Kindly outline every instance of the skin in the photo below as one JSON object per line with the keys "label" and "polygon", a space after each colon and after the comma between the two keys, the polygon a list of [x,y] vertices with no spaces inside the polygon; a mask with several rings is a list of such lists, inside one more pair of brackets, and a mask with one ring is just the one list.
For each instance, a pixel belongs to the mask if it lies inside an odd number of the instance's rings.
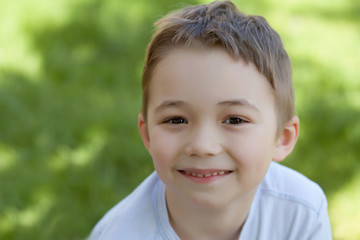
{"label": "skin", "polygon": [[181,239],[237,239],[245,221],[258,186],[264,177],[271,161],[281,161],[292,151],[298,136],[298,119],[295,115],[284,128],[279,138],[276,138],[277,126],[274,96],[269,83],[253,64],[247,64],[241,60],[235,60],[223,50],[216,48],[202,50],[198,49],[178,48],[170,51],[155,68],[150,88],[150,95],[148,107],[148,118],[146,122],[140,112],[138,124],[143,141],[153,160],[156,171],[166,186],[166,197],[170,220],[172,226]]}

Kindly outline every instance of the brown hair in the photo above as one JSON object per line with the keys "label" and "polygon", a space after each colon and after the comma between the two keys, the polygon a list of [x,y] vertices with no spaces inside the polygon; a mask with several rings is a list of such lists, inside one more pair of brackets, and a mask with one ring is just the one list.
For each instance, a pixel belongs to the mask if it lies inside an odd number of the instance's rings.
{"label": "brown hair", "polygon": [[275,98],[278,123],[278,131],[280,132],[288,121],[295,115],[294,96],[292,77],[291,63],[286,51],[278,34],[272,29],[264,18],[260,16],[250,15],[247,16],[239,11],[231,1],[217,2],[217,1],[206,5],[190,6],[167,15],[155,23],[156,30],[152,39],[147,48],[145,63],[142,80],[143,98],[142,113],[146,122],[148,102],[150,97],[149,88],[153,72],[157,64],[166,54],[170,50],[178,46],[195,47],[220,47],[226,50],[230,55],[236,59],[242,58],[247,63],[252,63],[256,66],[258,71],[266,77],[272,86]]}

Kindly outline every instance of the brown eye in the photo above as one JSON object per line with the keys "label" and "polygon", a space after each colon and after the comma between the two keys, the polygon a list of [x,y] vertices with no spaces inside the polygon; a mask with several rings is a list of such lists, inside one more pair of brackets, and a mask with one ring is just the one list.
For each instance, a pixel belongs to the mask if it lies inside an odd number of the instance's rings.
{"label": "brown eye", "polygon": [[188,123],[187,120],[183,119],[185,118],[179,117],[173,117],[171,118],[170,118],[164,121],[164,123],[175,124],[186,124]]}
{"label": "brown eye", "polygon": [[229,124],[239,124],[247,122],[242,118],[238,117],[231,117],[227,118],[224,122],[224,123]]}

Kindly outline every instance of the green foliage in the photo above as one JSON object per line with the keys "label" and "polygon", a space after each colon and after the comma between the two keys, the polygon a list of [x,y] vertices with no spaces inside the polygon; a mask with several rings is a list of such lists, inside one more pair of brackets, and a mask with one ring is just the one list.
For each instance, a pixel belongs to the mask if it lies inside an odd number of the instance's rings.
{"label": "green foliage", "polygon": [[[83,239],[105,212],[135,188],[153,169],[152,162],[141,142],[137,129],[137,116],[141,103],[140,81],[145,49],[152,33],[152,23],[167,12],[182,5],[175,1],[156,1],[78,0],[74,1],[14,0],[0,1],[0,192],[0,239]],[[298,170],[319,183],[328,195],[332,215],[337,217],[342,213],[338,208],[344,203],[350,205],[356,201],[349,198],[339,196],[343,189],[353,189],[358,178],[360,149],[360,85],[358,81],[360,58],[359,4],[356,0],[338,1],[299,1],[271,0],[242,1],[235,1],[240,8],[247,13],[264,15],[280,34],[293,62],[298,114],[301,120],[301,136],[293,154],[284,163]],[[339,221],[334,221],[334,239],[355,239],[360,237],[360,231],[355,227],[344,230]],[[359,221],[360,209],[356,208],[352,213]],[[199,3],[194,0],[187,3]]]}

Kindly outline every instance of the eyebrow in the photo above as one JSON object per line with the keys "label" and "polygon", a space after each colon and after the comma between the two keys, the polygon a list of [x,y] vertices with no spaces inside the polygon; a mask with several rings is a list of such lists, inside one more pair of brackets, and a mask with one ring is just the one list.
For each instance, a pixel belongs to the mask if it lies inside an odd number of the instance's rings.
{"label": "eyebrow", "polygon": [[256,106],[245,99],[235,99],[233,100],[229,100],[223,101],[218,103],[218,105],[222,105],[235,106],[244,106],[249,107],[255,110],[255,111],[260,112],[258,108]]}
{"label": "eyebrow", "polygon": [[162,102],[160,105],[155,108],[155,111],[156,113],[164,109],[173,107],[177,107],[185,105],[185,102],[181,101],[178,101],[169,100]]}
{"label": "eyebrow", "polygon": [[[245,106],[255,110],[255,111],[260,112],[258,108],[256,106],[245,99],[235,99],[231,100],[227,100],[219,102],[218,105],[237,106]],[[186,104],[184,101],[174,100],[167,100],[163,102],[160,105],[155,108],[155,113],[159,112],[164,109],[174,107],[180,107]]]}

